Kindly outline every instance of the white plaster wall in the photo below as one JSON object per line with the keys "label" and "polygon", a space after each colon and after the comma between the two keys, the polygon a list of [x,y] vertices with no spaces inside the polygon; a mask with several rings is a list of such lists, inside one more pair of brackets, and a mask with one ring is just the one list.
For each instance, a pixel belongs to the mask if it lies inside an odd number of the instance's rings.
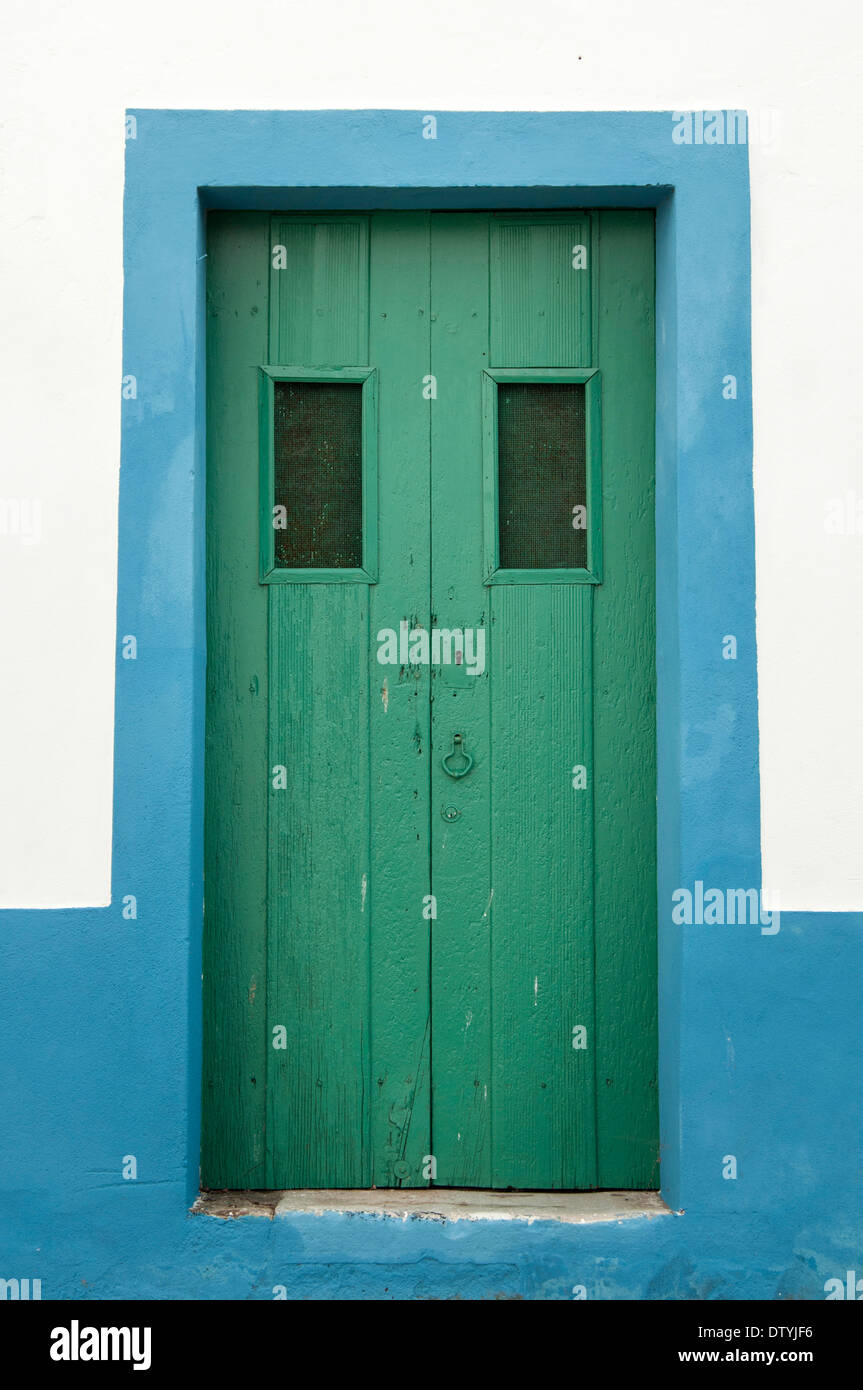
{"label": "white plaster wall", "polygon": [[[857,0],[725,0],[717,5],[635,0],[456,0],[305,3],[154,0],[138,7],[93,0],[85,6],[46,0],[6,0],[0,19],[0,175],[2,343],[0,347],[0,496],[7,504],[0,542],[0,764],[0,906],[50,907],[105,904],[109,894],[117,496],[121,360],[123,113],[126,106],[211,108],[398,107],[417,109],[748,109],[762,113],[770,143],[752,147],[754,344],[759,668],[765,882],[780,893],[782,908],[863,909],[863,502],[859,239],[863,218],[863,85],[860,78],[863,25]],[[832,534],[823,525],[829,500],[856,493],[861,507],[860,533]]]}

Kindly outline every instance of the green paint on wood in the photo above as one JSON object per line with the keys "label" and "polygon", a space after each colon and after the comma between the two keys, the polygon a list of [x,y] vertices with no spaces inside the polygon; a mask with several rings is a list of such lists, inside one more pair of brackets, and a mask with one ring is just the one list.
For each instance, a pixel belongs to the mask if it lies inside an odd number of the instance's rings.
{"label": "green paint on wood", "polygon": [[[438,385],[432,412],[432,623],[441,629],[486,629],[486,662],[483,674],[459,679],[450,664],[433,669],[431,869],[439,913],[432,932],[432,1133],[439,1185],[485,1187],[493,1185],[490,1110],[492,1051],[490,1000],[490,825],[489,812],[490,682],[494,680],[497,652],[489,634],[489,591],[482,584],[482,368],[487,361],[489,324],[488,264],[489,220],[487,213],[432,216],[431,276],[433,313],[430,368]],[[447,776],[439,760],[452,749],[454,733],[461,733],[474,763],[470,774],[456,782]],[[450,805],[462,814],[450,823],[440,813]]]}
{"label": "green paint on wood", "polygon": [[593,802],[591,625],[593,586],[523,585],[493,591],[492,626],[495,655],[491,708],[492,743],[490,827],[493,899],[490,959],[490,984],[494,1065],[492,1098],[493,1186],[554,1188],[591,1187],[596,1183],[594,1071],[595,1043],[593,947]]}
{"label": "green paint on wood", "polygon": [[[209,272],[208,669],[204,1181],[214,1186],[447,1185],[552,1188],[656,1184],[656,953],[653,548],[653,227],[650,213],[563,214],[394,214],[272,217],[220,213],[211,219]],[[380,538],[377,572],[320,572],[283,583],[258,583],[258,478],[258,376],[373,372],[377,396],[377,487],[368,475],[363,524]],[[496,379],[583,381],[590,392],[590,563],[586,571],[494,571],[494,388]],[[487,646],[481,675],[448,663],[380,663],[378,633],[400,627],[483,630]]]}
{"label": "green paint on wood", "polygon": [[428,1185],[423,1162],[430,1153],[430,1076],[429,955],[433,921],[422,913],[432,890],[429,847],[430,681],[428,666],[381,665],[377,635],[383,629],[397,629],[402,620],[427,624],[430,580],[429,433],[432,404],[424,392],[423,378],[429,372],[429,214],[376,214],[372,219],[370,278],[370,359],[379,370],[379,514],[380,544],[379,582],[369,589],[371,615],[368,663],[371,762],[370,797],[371,874],[368,907],[371,936],[371,1068],[369,1076],[372,1180],[377,1187]]}
{"label": "green paint on wood", "polygon": [[268,257],[271,290],[269,312],[271,354],[268,361],[308,366],[335,367],[368,363],[368,217],[317,216],[273,217],[271,225],[272,256]]}
{"label": "green paint on wood", "polygon": [[266,359],[269,244],[269,217],[213,213],[209,219],[207,319],[208,449],[207,466],[207,707],[205,761],[205,858],[204,871],[202,1183],[209,1187],[255,1188],[265,1184],[266,1039],[267,767],[268,687],[267,592],[258,582],[257,536],[258,502],[255,469],[258,430],[256,380],[257,364]]}
{"label": "green paint on wood", "polygon": [[[259,434],[260,578],[262,583],[350,583],[358,581],[375,582],[377,577],[378,526],[378,488],[377,455],[379,428],[377,408],[377,373],[370,367],[313,368],[297,365],[262,365],[259,372]],[[362,565],[357,567],[327,568],[279,568],[275,556],[276,523],[274,501],[276,496],[274,458],[274,391],[278,382],[354,384],[362,389]]]}
{"label": "green paint on wood", "polygon": [[596,857],[597,1102],[598,1176],[600,1187],[658,1187],[656,864],[656,750],[654,452],[654,248],[652,216],[639,212],[617,211],[599,213],[598,275],[600,284],[597,361],[603,376],[603,582],[594,595],[594,774]]}
{"label": "green paint on wood", "polygon": [[[602,575],[602,492],[601,375],[597,369],[532,369],[485,369],[483,376],[483,517],[484,552],[483,572],[486,583],[600,583]],[[586,567],[562,569],[550,568],[521,569],[500,567],[499,537],[498,436],[498,394],[501,383],[523,383],[583,384],[585,391],[585,430],[586,486],[583,500],[586,504]],[[543,523],[547,530],[553,523],[552,518],[546,516]]]}

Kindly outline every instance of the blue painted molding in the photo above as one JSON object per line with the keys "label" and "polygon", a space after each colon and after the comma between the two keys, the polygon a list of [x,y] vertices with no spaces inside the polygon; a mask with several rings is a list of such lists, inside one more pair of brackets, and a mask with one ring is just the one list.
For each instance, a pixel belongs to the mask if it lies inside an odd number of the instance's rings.
{"label": "blue painted molding", "polygon": [[[863,1264],[859,1159],[862,1103],[854,1058],[863,945],[860,916],[785,915],[775,936],[755,926],[675,926],[670,897],[677,887],[759,888],[760,868],[751,411],[748,147],[676,144],[672,113],[437,113],[437,140],[422,139],[422,111],[200,112],[135,110],[126,151],[124,373],[136,376],[137,397],[124,400],[120,494],[113,899],[110,909],[3,913],[7,953],[0,1003],[11,1029],[2,1058],[8,1139],[0,1173],[8,1211],[2,1277],[42,1277],[44,1297],[108,1297],[268,1297],[279,1283],[294,1297],[568,1297],[578,1283],[593,1297],[823,1297],[823,1281]],[[660,1083],[663,1195],[680,1216],[591,1227],[476,1222],[468,1226],[359,1216],[217,1219],[187,1214],[197,1189],[200,1099],[204,676],[204,263],[207,208],[544,207],[653,206],[657,211],[657,503],[660,988]],[[121,1179],[124,1155],[136,1156],[138,1180]],[[722,1179],[723,1156],[737,1156],[738,1178]],[[122,637],[137,637],[137,659],[122,659]],[[737,637],[737,660],[720,656],[725,635]],[[722,398],[725,376],[737,377],[737,399]],[[122,916],[127,895],[137,898],[137,918]]]}

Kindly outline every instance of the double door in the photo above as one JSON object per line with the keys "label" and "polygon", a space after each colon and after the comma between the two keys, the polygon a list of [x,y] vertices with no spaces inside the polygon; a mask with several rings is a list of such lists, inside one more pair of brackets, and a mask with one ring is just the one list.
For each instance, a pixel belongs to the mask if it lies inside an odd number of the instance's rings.
{"label": "double door", "polygon": [[203,1185],[222,1188],[439,1186],[548,1189],[657,1185],[653,420],[653,220],[648,212],[581,211],[545,213],[211,214],[208,244],[207,705],[205,849]]}

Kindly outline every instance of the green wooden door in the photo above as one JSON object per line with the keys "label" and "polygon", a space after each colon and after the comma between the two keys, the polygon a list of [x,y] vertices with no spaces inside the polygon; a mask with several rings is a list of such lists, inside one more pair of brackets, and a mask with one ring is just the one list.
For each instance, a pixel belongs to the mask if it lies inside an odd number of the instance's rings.
{"label": "green wooden door", "polygon": [[533,214],[211,215],[208,249],[207,698],[205,849],[203,1185],[214,1187],[458,1186],[535,1188],[652,1187],[657,1181],[653,462],[653,221],[645,212]]}

